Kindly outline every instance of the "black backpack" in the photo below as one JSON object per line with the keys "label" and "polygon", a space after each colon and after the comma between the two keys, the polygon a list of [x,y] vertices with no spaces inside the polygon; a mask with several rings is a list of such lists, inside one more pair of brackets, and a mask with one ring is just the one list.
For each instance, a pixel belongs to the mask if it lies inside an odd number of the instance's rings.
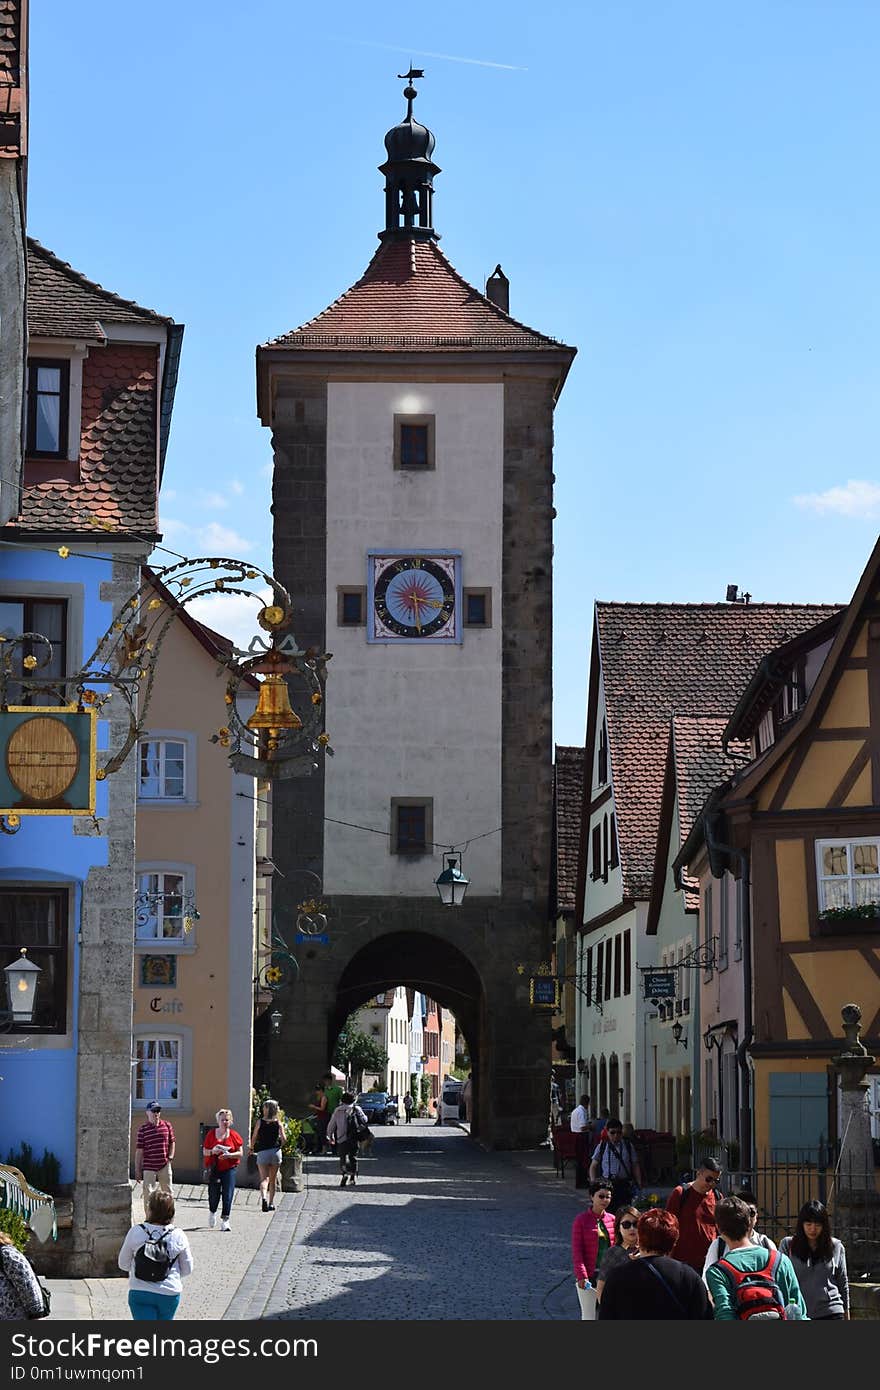
{"label": "black backpack", "polygon": [[167,1247],[167,1237],[171,1233],[168,1229],[159,1237],[152,1236],[148,1228],[142,1224],[141,1228],[146,1232],[147,1238],[144,1244],[137,1249],[134,1259],[134,1272],[136,1277],[144,1282],[155,1283],[162,1282],[168,1275],[179,1254],[171,1257]]}
{"label": "black backpack", "polygon": [[346,1120],[346,1130],[348,1139],[356,1141],[366,1138],[370,1131],[363,1114],[356,1105],[352,1105]]}

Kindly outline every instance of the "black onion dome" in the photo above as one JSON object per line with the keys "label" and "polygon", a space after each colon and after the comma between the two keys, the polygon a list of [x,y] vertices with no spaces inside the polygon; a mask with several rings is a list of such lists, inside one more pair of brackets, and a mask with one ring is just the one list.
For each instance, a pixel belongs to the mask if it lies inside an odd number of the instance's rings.
{"label": "black onion dome", "polygon": [[435,137],[430,130],[413,119],[412,112],[412,102],[416,95],[416,90],[409,86],[404,93],[408,100],[408,114],[401,123],[389,130],[385,137],[384,142],[389,159],[395,161],[418,160],[430,160],[435,146]]}

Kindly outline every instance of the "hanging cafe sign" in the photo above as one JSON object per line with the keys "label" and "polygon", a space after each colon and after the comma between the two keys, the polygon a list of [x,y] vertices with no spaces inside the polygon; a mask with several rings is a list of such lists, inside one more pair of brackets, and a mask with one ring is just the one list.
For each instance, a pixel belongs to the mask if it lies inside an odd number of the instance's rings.
{"label": "hanging cafe sign", "polygon": [[[226,750],[233,770],[264,780],[308,776],[318,769],[320,754],[333,752],[323,724],[327,653],[299,649],[292,631],[292,599],[285,588],[258,567],[233,559],[208,557],[178,562],[146,577],[78,672],[68,676],[46,675],[54,654],[51,642],[42,634],[28,633],[0,641],[0,830],[15,834],[26,814],[95,815],[95,784],[120,769],[144,730],[162,644],[176,617],[195,599],[223,593],[253,597],[260,631],[247,647],[217,653],[219,669],[226,672],[222,717],[213,740]],[[115,696],[114,721],[126,713],[128,728],[119,748],[97,764],[95,720]],[[256,708],[250,713],[239,710],[243,682],[251,691],[253,678],[260,678]],[[272,592],[268,604],[259,590],[268,586]]]}

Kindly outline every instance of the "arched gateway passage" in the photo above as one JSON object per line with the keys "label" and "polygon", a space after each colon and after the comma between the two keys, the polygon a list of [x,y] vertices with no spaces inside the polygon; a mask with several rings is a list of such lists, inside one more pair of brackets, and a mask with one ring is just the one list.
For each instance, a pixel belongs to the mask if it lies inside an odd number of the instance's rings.
{"label": "arched gateway passage", "polygon": [[454,1014],[465,1038],[472,1065],[474,1085],[474,1116],[472,1134],[479,1135],[480,1063],[480,1024],[484,989],[477,972],[461,951],[447,941],[433,936],[395,933],[375,939],[356,954],[344,971],[338,988],[336,1009],[331,1017],[328,1038],[328,1055],[347,1016],[373,996],[397,985],[406,986],[429,996]]}
{"label": "arched gateway passage", "polygon": [[468,1046],[473,1074],[472,1134],[489,1148],[532,1147],[546,1137],[549,1096],[549,1020],[529,1009],[527,978],[518,974],[509,954],[473,960],[469,952],[440,935],[425,930],[389,931],[371,937],[368,931],[347,952],[333,951],[304,960],[301,978],[280,1003],[284,1015],[280,1036],[269,1040],[269,1084],[291,1114],[305,1114],[315,1081],[327,1069],[337,1035],[349,1014],[386,989],[401,985],[420,991],[454,1013]]}

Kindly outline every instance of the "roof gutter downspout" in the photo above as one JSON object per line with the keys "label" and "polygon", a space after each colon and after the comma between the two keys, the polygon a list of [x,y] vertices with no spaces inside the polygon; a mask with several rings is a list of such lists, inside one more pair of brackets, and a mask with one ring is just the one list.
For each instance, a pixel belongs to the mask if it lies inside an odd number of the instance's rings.
{"label": "roof gutter downspout", "polygon": [[744,1001],[743,1036],[736,1050],[737,1061],[741,1072],[739,1124],[738,1124],[741,1160],[742,1167],[752,1170],[752,1160],[751,1069],[749,1056],[753,1035],[751,920],[751,895],[750,862],[747,852],[715,838],[713,830],[713,817],[707,813],[703,818],[706,845],[710,855],[716,850],[729,854],[739,863],[742,886],[742,938]]}

